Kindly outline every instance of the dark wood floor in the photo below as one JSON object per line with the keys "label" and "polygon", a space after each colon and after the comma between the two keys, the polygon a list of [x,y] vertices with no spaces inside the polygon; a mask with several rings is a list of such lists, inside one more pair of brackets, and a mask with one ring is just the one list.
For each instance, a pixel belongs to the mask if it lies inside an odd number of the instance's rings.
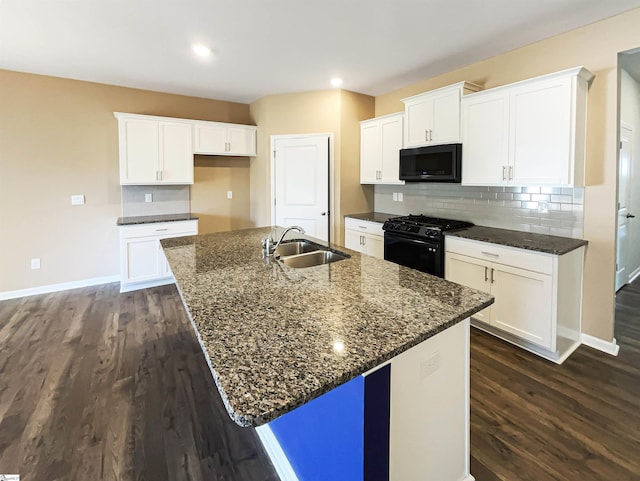
{"label": "dark wood floor", "polygon": [[619,357],[613,357],[582,345],[561,367],[550,363],[477,330],[472,329],[471,354],[471,435],[472,471],[478,481],[606,481],[640,481],[640,281],[621,289],[617,297],[615,336],[620,347]]}
{"label": "dark wood floor", "polygon": [[[23,481],[104,480],[135,481],[226,480],[235,481],[278,480],[253,430],[239,428],[227,417],[174,285],[119,295],[117,283],[103,286],[0,302],[0,473],[20,473]],[[583,346],[562,366],[556,366],[483,333],[472,330],[471,421],[472,472],[478,481],[609,481],[640,480],[640,283],[625,287],[618,295],[616,336],[622,352],[615,358]]]}

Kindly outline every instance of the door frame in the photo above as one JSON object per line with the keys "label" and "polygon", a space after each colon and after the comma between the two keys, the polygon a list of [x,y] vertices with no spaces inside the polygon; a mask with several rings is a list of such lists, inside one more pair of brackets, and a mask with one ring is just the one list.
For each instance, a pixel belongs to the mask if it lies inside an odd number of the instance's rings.
{"label": "door frame", "polygon": [[328,198],[329,202],[327,219],[328,225],[328,243],[333,242],[334,236],[333,213],[335,212],[334,197],[334,134],[329,132],[327,133],[293,134],[275,135],[271,135],[270,142],[270,188],[269,197],[270,221],[272,226],[276,225],[275,216],[276,218],[275,205],[275,194],[276,190],[275,181],[275,144],[277,140],[292,139],[300,139],[316,137],[322,137],[328,140],[328,152],[329,156],[328,163]]}

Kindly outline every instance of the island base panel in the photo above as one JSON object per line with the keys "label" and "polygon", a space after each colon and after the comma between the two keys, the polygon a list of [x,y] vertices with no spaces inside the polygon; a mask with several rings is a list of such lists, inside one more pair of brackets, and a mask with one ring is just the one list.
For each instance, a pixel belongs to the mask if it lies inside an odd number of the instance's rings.
{"label": "island base panel", "polygon": [[[451,327],[397,356],[387,363],[269,423],[269,437],[260,435],[282,481],[316,481],[330,472],[335,481],[473,481],[469,468],[469,319]],[[337,427],[332,424],[347,416],[350,434],[344,433],[345,426]],[[379,460],[386,453],[387,459]]]}

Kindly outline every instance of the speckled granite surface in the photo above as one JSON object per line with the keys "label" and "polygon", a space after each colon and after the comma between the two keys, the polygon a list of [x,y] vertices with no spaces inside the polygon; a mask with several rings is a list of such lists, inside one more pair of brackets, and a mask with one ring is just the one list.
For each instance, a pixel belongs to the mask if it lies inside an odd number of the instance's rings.
{"label": "speckled granite surface", "polygon": [[536,251],[559,255],[565,254],[588,243],[586,240],[539,234],[480,226],[476,226],[468,228],[449,232],[445,232],[445,235],[487,242]]}
{"label": "speckled granite surface", "polygon": [[[351,254],[351,258],[330,264],[302,269],[290,268],[271,258],[263,258],[259,242],[271,229],[260,228],[229,232],[161,240],[164,250],[210,366],[214,378],[231,418],[241,426],[257,426],[268,422],[380,364],[493,303],[492,296],[420,272],[336,246],[340,250]],[[301,237],[294,231],[290,236]]]}
{"label": "speckled granite surface", "polygon": [[176,221],[195,220],[199,218],[189,213],[183,213],[181,214],[157,215],[141,216],[119,217],[117,221],[117,225],[130,225]]}
{"label": "speckled granite surface", "polygon": [[374,212],[367,212],[369,213],[353,214],[344,215],[351,218],[373,222],[382,223],[386,222],[389,218],[398,217],[401,215],[399,214],[390,214]]}

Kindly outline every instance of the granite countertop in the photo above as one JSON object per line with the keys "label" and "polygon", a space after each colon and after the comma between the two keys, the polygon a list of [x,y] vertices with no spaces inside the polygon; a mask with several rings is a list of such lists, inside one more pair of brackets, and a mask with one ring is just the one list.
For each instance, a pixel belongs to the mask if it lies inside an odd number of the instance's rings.
{"label": "granite countertop", "polygon": [[[161,242],[188,312],[223,400],[232,419],[241,426],[257,426],[268,422],[380,364],[493,303],[492,296],[427,274],[336,246],[352,257],[335,263],[300,269],[290,268],[271,258],[263,258],[259,240],[270,232],[270,227],[168,239]],[[286,237],[304,237],[294,232]]]}
{"label": "granite countertop", "polygon": [[395,217],[399,217],[399,214],[392,214],[373,212],[367,212],[369,213],[353,214],[348,214],[344,216],[347,217],[371,222],[384,223],[389,219]]}
{"label": "granite countertop", "polygon": [[178,214],[153,215],[143,216],[139,216],[119,217],[116,224],[120,226],[127,225],[132,225],[153,223],[195,220],[199,218],[189,213],[182,213]]}
{"label": "granite countertop", "polygon": [[558,255],[565,254],[582,246],[587,245],[588,241],[582,239],[578,239],[510,230],[480,226],[474,226],[469,228],[453,231],[445,232],[445,235],[493,243],[513,247]]}

